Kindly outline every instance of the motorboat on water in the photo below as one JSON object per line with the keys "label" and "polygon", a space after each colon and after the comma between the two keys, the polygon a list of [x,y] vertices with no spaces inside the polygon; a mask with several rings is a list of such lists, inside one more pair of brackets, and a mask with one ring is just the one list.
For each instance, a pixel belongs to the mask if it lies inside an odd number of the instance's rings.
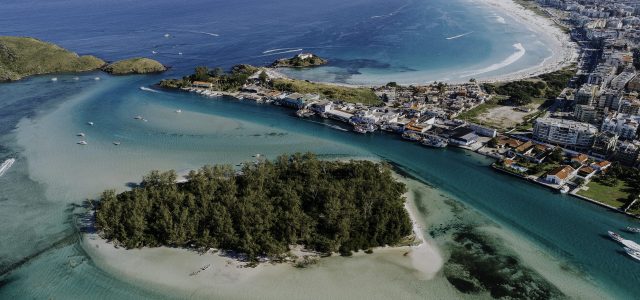
{"label": "motorboat on water", "polygon": [[76,135],[79,137],[85,137],[85,133],[81,132]]}
{"label": "motorboat on water", "polygon": [[6,173],[16,160],[15,158],[10,158],[6,160],[1,164],[0,165],[0,176],[2,176]]}
{"label": "motorboat on water", "polygon": [[182,111],[183,110],[179,109],[175,111],[177,113],[181,113]]}
{"label": "motorboat on water", "polygon": [[640,233],[640,228],[636,227],[626,227],[626,230],[633,233]]}
{"label": "motorboat on water", "polygon": [[77,143],[77,144],[82,145],[87,145],[89,144],[85,141],[83,140],[78,142]]}
{"label": "motorboat on water", "polygon": [[440,148],[444,148],[448,146],[448,141],[445,139],[437,136],[429,135],[423,139],[421,143],[426,146],[431,147]]}
{"label": "motorboat on water", "polygon": [[118,141],[114,141],[113,144],[117,146],[121,144],[122,143]]}
{"label": "motorboat on water", "polygon": [[619,242],[626,247],[638,252],[640,252],[640,245],[635,242],[630,240],[623,239]]}
{"label": "motorboat on water", "polygon": [[144,118],[140,115],[138,115],[134,117],[134,119],[139,120],[143,120]]}
{"label": "motorboat on water", "polygon": [[98,80],[102,79],[99,77],[95,77],[94,80],[98,81]]}
{"label": "motorboat on water", "polygon": [[53,77],[52,79],[51,77],[51,81],[55,82],[56,81],[59,79],[57,77]]}
{"label": "motorboat on water", "polygon": [[608,231],[608,235],[615,241],[618,242],[622,242],[624,239],[618,234],[614,232],[610,231]]}
{"label": "motorboat on water", "polygon": [[625,252],[630,256],[636,260],[640,261],[640,251],[637,251],[633,249],[626,247],[624,247]]}
{"label": "motorboat on water", "polygon": [[94,122],[89,121],[91,122],[87,122],[88,125],[93,126],[94,126]]}

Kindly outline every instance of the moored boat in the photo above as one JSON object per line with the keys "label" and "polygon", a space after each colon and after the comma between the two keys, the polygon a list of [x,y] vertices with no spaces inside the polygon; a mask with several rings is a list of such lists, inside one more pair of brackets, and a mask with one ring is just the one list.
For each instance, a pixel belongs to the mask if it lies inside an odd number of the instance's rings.
{"label": "moored boat", "polygon": [[89,144],[85,141],[83,140],[78,142],[77,143],[77,144],[82,145],[87,145]]}
{"label": "moored boat", "polygon": [[614,241],[621,242],[624,240],[620,235],[614,232],[610,231],[608,231],[608,234]]}
{"label": "moored boat", "polygon": [[437,136],[429,135],[423,139],[421,143],[426,146],[431,147],[440,148],[444,148],[448,146],[448,141],[445,139]]}
{"label": "moored boat", "polygon": [[636,260],[640,261],[640,251],[637,251],[633,249],[626,247],[624,247],[625,252],[630,256]]}
{"label": "moored boat", "polygon": [[626,227],[626,230],[633,233],[640,233],[640,228],[636,227]]}

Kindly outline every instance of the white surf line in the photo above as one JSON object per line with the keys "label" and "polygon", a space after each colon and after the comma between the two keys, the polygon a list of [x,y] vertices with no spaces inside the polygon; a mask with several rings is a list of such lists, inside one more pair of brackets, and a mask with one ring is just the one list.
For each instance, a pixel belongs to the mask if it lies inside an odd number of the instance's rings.
{"label": "white surf line", "polygon": [[472,31],[470,32],[469,32],[462,34],[450,37],[447,37],[446,40],[451,40],[456,39],[462,37],[463,37],[472,33],[474,32]]}
{"label": "white surf line", "polygon": [[0,165],[0,177],[4,175],[6,173],[16,160],[17,159],[11,158],[6,160]]}
{"label": "white surf line", "polygon": [[517,51],[506,58],[506,59],[500,62],[481,69],[467,72],[459,76],[461,78],[482,74],[498,70],[507,66],[514,63],[524,56],[526,52],[526,50],[521,43],[517,43],[512,45]]}
{"label": "white surf line", "polygon": [[299,52],[304,50],[301,48],[297,48],[299,49],[294,49],[286,51],[278,52],[271,52],[263,55],[257,56],[260,57],[269,56],[288,53],[295,52]]}

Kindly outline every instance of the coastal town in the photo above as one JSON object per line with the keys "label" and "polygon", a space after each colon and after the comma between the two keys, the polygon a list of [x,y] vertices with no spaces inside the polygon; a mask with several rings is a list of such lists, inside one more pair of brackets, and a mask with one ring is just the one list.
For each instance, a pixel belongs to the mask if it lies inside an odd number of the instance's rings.
{"label": "coastal town", "polygon": [[[482,83],[472,79],[465,83],[450,84],[438,82],[421,85],[402,86],[393,82],[377,87],[341,87],[375,94],[375,100],[359,101],[359,97],[341,97],[339,92],[299,87],[316,83],[286,78],[276,67],[256,68],[244,66],[243,72],[250,72],[236,90],[221,89],[216,76],[205,75],[174,87],[212,97],[228,96],[292,108],[300,118],[324,118],[348,125],[334,128],[365,134],[381,131],[396,133],[406,140],[432,148],[458,147],[496,158],[495,169],[575,196],[632,216],[640,216],[640,202],[638,198],[638,166],[640,162],[640,141],[638,137],[640,122],[640,76],[637,71],[640,61],[640,1],[583,1],[540,0],[526,1],[526,7],[553,20],[555,24],[568,32],[579,47],[578,60],[573,65],[551,73],[512,82]],[[321,60],[312,53],[300,53],[289,60],[302,64],[311,58]]]}

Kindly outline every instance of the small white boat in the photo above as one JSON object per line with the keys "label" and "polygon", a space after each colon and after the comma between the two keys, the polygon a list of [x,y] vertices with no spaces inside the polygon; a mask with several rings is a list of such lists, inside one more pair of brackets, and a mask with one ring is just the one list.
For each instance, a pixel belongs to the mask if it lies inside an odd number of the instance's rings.
{"label": "small white boat", "polygon": [[77,144],[81,145],[85,145],[89,144],[85,141],[83,140],[78,142],[77,143]]}
{"label": "small white boat", "polygon": [[51,77],[51,81],[55,82],[56,81],[59,79],[57,77],[53,77],[52,79]]}
{"label": "small white boat", "polygon": [[76,135],[80,137],[85,137],[85,133],[81,132]]}
{"label": "small white boat", "polygon": [[608,231],[608,235],[615,241],[618,242],[622,242],[624,239],[618,234],[614,232],[610,231]]}
{"label": "small white boat", "polygon": [[78,77],[74,77],[73,80],[77,81],[81,78]]}
{"label": "small white boat", "polygon": [[181,52],[179,52],[178,55],[183,55],[183,53]]}
{"label": "small white boat", "polygon": [[122,143],[118,141],[114,141],[113,144],[117,146],[121,144]]}
{"label": "small white boat", "polygon": [[179,109],[175,111],[177,113],[181,113],[182,111],[183,110]]}
{"label": "small white boat", "polygon": [[10,158],[6,160],[1,164],[0,165],[0,176],[2,176],[6,173],[16,160],[15,158]]}
{"label": "small white boat", "polygon": [[94,126],[94,122],[89,121],[91,122],[87,122],[88,125],[93,126]]}
{"label": "small white boat", "polygon": [[636,233],[640,233],[640,228],[636,227],[627,227],[626,230],[630,232]]}
{"label": "small white boat", "polygon": [[165,39],[166,38],[170,37],[170,34],[166,33],[167,34],[164,34]]}
{"label": "small white boat", "polygon": [[94,80],[98,81],[98,80],[102,79],[99,77],[95,77]]}
{"label": "small white boat", "polygon": [[158,52],[154,50],[153,49],[152,54],[157,54]]}
{"label": "small white boat", "polygon": [[640,261],[640,251],[637,251],[633,249],[627,248],[629,247],[624,247],[625,252],[630,256],[635,259],[639,261]]}
{"label": "small white boat", "polygon": [[134,119],[139,120],[143,120],[144,118],[142,116],[138,115],[134,117]]}

